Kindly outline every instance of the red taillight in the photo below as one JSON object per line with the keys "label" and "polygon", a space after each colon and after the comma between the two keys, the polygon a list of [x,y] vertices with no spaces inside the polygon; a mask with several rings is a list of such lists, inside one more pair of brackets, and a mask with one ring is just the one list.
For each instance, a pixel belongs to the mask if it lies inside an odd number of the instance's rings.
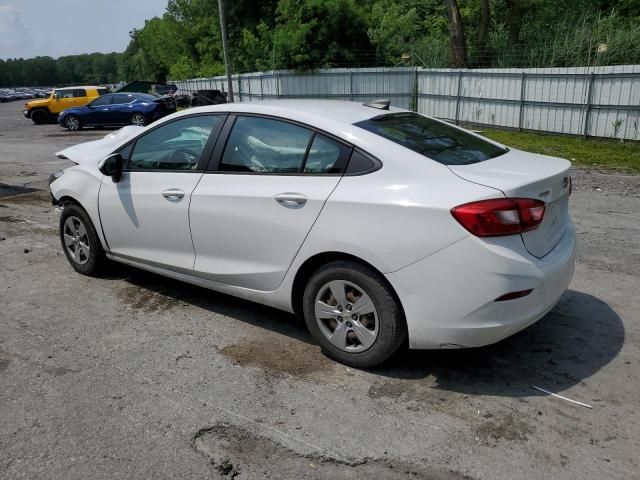
{"label": "red taillight", "polygon": [[463,227],[476,236],[485,237],[511,235],[526,232],[537,228],[543,220],[545,211],[545,203],[541,200],[522,198],[504,198],[479,201],[466,204],[454,208],[450,211],[454,217]]}

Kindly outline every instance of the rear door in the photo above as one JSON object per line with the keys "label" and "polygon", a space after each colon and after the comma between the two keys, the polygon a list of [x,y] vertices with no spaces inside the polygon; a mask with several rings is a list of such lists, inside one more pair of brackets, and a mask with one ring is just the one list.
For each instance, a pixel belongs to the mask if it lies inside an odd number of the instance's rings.
{"label": "rear door", "polygon": [[279,286],[296,254],[319,214],[325,202],[340,180],[351,149],[348,145],[303,126],[279,119],[245,115],[232,116],[227,121],[223,133],[217,145],[211,170],[205,173],[192,195],[190,211],[191,230],[196,253],[195,270],[218,282],[263,291],[274,290]]}

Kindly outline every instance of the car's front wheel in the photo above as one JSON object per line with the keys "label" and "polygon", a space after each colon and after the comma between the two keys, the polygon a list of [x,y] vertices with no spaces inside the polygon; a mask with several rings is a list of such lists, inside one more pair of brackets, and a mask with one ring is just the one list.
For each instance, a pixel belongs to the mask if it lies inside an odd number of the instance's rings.
{"label": "car's front wheel", "polygon": [[65,118],[64,122],[67,129],[71,131],[75,131],[82,130],[82,125],[79,118],[77,116],[73,115],[69,115]]}
{"label": "car's front wheel", "polygon": [[60,238],[64,252],[71,266],[79,273],[91,276],[97,274],[104,263],[105,259],[105,254],[95,229],[87,213],[83,208],[76,204],[69,203],[65,205],[60,218]]}
{"label": "car's front wheel", "polygon": [[319,344],[326,355],[344,364],[360,368],[372,367],[385,361],[398,351],[407,336],[406,323],[401,308],[390,287],[379,273],[359,263],[348,261],[335,261],[322,266],[312,275],[307,284],[303,295],[303,310],[306,323],[312,335]]}
{"label": "car's front wheel", "polygon": [[34,110],[31,114],[31,118],[34,123],[38,125],[41,125],[49,122],[50,116],[48,111],[44,109],[36,109],[38,110]]}

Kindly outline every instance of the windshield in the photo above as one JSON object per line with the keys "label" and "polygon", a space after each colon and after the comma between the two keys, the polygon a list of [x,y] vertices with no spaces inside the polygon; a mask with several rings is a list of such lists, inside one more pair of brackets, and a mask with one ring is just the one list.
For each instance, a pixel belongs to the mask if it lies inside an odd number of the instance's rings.
{"label": "windshield", "polygon": [[499,156],[507,152],[508,150],[469,133],[442,122],[413,113],[397,113],[383,115],[359,122],[355,125],[392,141],[445,165],[461,165],[477,163]]}

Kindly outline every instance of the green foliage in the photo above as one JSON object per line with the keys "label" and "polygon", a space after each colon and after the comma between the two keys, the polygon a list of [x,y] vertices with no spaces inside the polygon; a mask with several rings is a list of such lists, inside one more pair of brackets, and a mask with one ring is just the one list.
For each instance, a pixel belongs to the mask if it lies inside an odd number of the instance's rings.
{"label": "green foliage", "polygon": [[[395,66],[448,67],[451,63],[447,8],[445,0],[226,0],[227,31],[233,72],[242,72],[287,69],[309,70],[328,67]],[[558,67],[640,63],[640,0],[488,0],[489,14],[488,23],[482,20],[482,0],[457,0],[462,19],[468,61],[470,67]],[[0,86],[21,85],[54,85],[76,83],[100,83],[134,80],[161,80],[220,75],[224,73],[217,0],[169,0],[163,16],[148,20],[142,28],[130,32],[131,40],[124,53],[76,55],[55,60],[48,57],[0,61]]]}
{"label": "green foliage", "polygon": [[278,68],[308,69],[352,65],[358,61],[355,52],[372,48],[366,32],[366,19],[363,11],[354,0],[280,0],[276,11],[277,19],[273,39],[273,48]]}
{"label": "green foliage", "polygon": [[0,60],[0,87],[7,86],[49,86],[84,83],[100,84],[118,82],[122,54],[112,53],[108,54],[98,53],[87,54],[62,57],[56,60],[50,57],[37,57],[30,59],[11,59],[4,61]]}
{"label": "green foliage", "polygon": [[486,137],[522,150],[569,159],[574,165],[593,166],[604,168],[624,170],[630,172],[640,172],[640,149],[637,142],[631,141],[623,143],[618,140],[585,139],[579,137],[487,129],[482,132]]}

